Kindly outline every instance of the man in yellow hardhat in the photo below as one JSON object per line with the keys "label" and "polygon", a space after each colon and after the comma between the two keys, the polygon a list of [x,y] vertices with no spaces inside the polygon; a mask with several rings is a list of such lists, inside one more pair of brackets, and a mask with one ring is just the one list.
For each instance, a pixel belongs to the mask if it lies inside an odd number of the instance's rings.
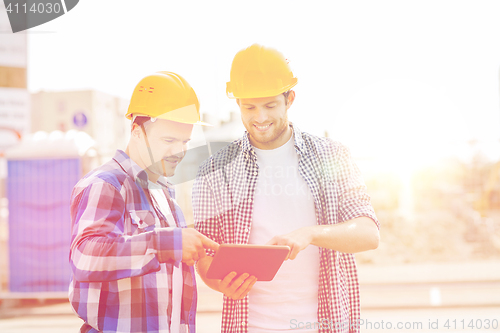
{"label": "man in yellow hardhat", "polygon": [[298,329],[302,332],[358,332],[360,318],[358,281],[353,253],[377,248],[379,240],[379,225],[361,176],[346,147],[327,138],[319,137],[303,132],[288,120],[287,114],[297,94],[291,89],[298,83],[281,52],[255,44],[237,53],[233,61],[227,89],[227,96],[236,99],[246,131],[243,137],[218,152],[201,166],[193,188],[193,206],[196,229],[218,243],[288,245],[291,251],[273,280],[269,282],[258,282],[253,275],[230,273],[223,280],[207,279],[206,272],[212,260],[212,252],[197,263],[198,272],[207,285],[224,294],[222,332],[286,332]]}
{"label": "man in yellow hardhat", "polygon": [[193,264],[205,256],[205,249],[217,250],[218,244],[191,228],[187,228],[182,212],[174,199],[174,190],[166,178],[173,175],[178,164],[184,156],[194,125],[200,124],[199,103],[194,91],[184,78],[172,72],[158,72],[142,79],[134,90],[126,117],[132,120],[131,137],[125,152],[118,149],[113,159],[87,174],[74,188],[71,201],[72,239],[70,253],[70,261],[73,272],[69,296],[74,312],[85,321],[80,332],[195,332],[196,288]]}

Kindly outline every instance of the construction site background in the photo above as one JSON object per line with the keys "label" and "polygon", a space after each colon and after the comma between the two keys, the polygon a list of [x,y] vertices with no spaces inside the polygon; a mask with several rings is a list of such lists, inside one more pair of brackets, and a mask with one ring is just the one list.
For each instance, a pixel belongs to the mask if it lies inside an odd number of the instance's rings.
{"label": "construction site background", "polygon": [[443,160],[433,165],[416,171],[410,178],[409,207],[401,208],[401,193],[406,185],[394,174],[379,174],[365,180],[376,212],[382,224],[380,245],[378,250],[357,254],[358,262],[362,264],[399,264],[433,262],[459,262],[483,260],[500,260],[500,161],[491,161],[479,152],[468,162],[455,158]]}

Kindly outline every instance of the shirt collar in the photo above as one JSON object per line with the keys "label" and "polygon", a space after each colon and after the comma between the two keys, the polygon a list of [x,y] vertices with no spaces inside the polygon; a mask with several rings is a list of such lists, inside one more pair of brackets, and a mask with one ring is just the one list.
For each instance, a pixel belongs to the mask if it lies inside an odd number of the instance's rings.
{"label": "shirt collar", "polygon": [[296,150],[301,154],[303,153],[305,148],[305,144],[301,130],[297,127],[290,123],[290,125],[293,131],[294,137],[294,141]]}
{"label": "shirt collar", "polygon": [[169,182],[165,176],[159,176],[158,180],[157,181],[158,184],[166,188],[171,188],[173,186],[172,183]]}
{"label": "shirt collar", "polygon": [[[304,143],[305,145],[302,135],[302,133],[298,127],[294,126],[292,122],[288,123],[292,129],[293,133],[294,141],[294,145],[296,149],[299,154],[302,154],[304,149]],[[245,135],[243,136],[242,143],[242,151],[246,153],[249,153],[254,156],[255,152],[249,140],[249,136],[247,131],[245,131]]]}

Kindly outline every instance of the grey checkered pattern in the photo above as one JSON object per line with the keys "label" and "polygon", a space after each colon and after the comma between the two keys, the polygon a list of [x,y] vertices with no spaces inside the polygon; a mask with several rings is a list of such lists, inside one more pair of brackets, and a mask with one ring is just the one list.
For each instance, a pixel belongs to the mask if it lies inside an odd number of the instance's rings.
{"label": "grey checkered pattern", "polygon": [[[199,170],[193,189],[193,203],[195,226],[198,230],[218,243],[247,244],[252,223],[253,199],[259,171],[255,155],[246,132],[243,138],[235,141],[219,151],[203,163]],[[296,151],[299,156],[299,170],[313,194],[316,210],[317,223],[321,225],[341,223],[362,216],[370,217],[379,226],[360,172],[351,159],[348,149],[344,146],[327,138],[318,137],[302,132],[292,124]],[[319,332],[360,332],[355,324],[360,317],[359,291],[356,264],[353,254],[341,253],[330,249],[320,248],[320,272],[318,304],[318,322],[323,323],[320,327]],[[248,312],[248,297],[236,302],[224,296],[224,303],[222,321],[222,332],[242,333],[247,332]]]}

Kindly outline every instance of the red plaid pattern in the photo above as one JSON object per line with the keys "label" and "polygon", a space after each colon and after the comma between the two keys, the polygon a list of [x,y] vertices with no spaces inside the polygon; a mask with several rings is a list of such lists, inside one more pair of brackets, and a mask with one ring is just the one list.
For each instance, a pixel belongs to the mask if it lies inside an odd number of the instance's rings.
{"label": "red plaid pattern", "polygon": [[[254,194],[259,170],[256,160],[256,155],[249,141],[247,132],[243,138],[235,141],[219,151],[203,163],[193,186],[193,203],[195,227],[202,233],[219,243],[247,244],[251,228]],[[367,216],[380,226],[370,202],[360,171],[353,162],[348,149],[341,144],[330,139],[315,136],[302,132],[296,127],[291,125],[294,132],[295,147],[299,158],[299,171],[311,190],[315,202],[317,222],[320,225],[341,223],[357,217]],[[360,332],[356,325],[360,317],[359,289],[356,264],[353,254],[341,253],[330,249],[320,248],[320,274],[318,304],[318,321],[321,325],[319,332],[352,333]],[[236,301],[224,297],[222,321],[222,333],[246,333],[248,320],[248,298]]]}
{"label": "red plaid pattern", "polygon": [[[71,201],[72,239],[70,254],[70,262],[73,272],[73,276],[70,286],[69,298],[74,312],[85,322],[81,332],[165,332],[170,332],[170,320],[172,313],[172,286],[173,266],[181,265],[183,272],[183,288],[181,318],[181,326],[188,332],[195,332],[195,319],[197,295],[195,278],[193,268],[182,263],[182,228],[187,227],[179,205],[172,201],[178,228],[168,227],[167,221],[156,203],[152,205],[148,199],[150,195],[147,185],[147,174],[122,151],[118,151],[113,159],[85,176],[74,188]],[[169,184],[163,184],[165,194],[174,197],[174,191]]]}

